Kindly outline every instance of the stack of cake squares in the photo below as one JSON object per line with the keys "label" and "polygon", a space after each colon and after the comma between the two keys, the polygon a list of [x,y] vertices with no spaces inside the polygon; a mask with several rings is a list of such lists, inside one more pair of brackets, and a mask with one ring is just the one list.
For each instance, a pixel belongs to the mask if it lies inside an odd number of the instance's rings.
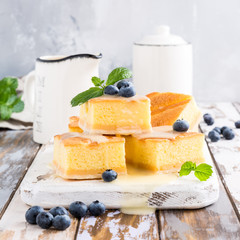
{"label": "stack of cake squares", "polygon": [[[74,116],[70,118],[69,129],[69,133],[54,136],[54,158],[53,162],[58,175],[66,179],[90,179],[101,178],[102,173],[108,169],[112,169],[116,171],[118,175],[127,174],[127,166],[130,164],[135,167],[152,171],[155,173],[163,171],[177,171],[185,161],[192,161],[198,163],[204,162],[203,148],[204,142],[204,135],[196,131],[201,114],[192,96],[182,94],[170,93],[152,93],[146,96],[141,96],[137,95],[127,98],[116,96],[104,95],[100,97],[92,98],[80,106],[79,116]],[[177,132],[173,130],[172,126],[175,121],[182,118],[188,121],[190,125],[189,131],[185,132]]]}

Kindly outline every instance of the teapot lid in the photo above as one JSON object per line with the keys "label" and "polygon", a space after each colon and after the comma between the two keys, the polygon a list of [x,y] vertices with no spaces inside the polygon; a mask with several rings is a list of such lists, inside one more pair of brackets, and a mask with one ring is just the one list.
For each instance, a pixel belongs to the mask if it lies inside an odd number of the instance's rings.
{"label": "teapot lid", "polygon": [[170,34],[170,30],[169,26],[164,25],[160,25],[155,27],[155,34],[145,36],[141,41],[135,43],[135,44],[140,45],[166,45],[164,46],[173,45],[183,45],[188,43],[181,37],[176,35]]}

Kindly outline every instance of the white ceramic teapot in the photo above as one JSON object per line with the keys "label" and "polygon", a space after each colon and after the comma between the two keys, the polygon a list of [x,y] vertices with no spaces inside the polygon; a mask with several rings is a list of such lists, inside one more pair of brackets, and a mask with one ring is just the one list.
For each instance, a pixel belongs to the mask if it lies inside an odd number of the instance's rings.
{"label": "white ceramic teapot", "polygon": [[146,36],[141,41],[134,43],[133,50],[133,80],[138,94],[146,94],[154,91],[165,92],[175,92],[188,94],[192,94],[192,46],[180,37],[175,35],[170,34],[169,26],[157,26],[155,32],[155,34]]}
{"label": "white ceramic teapot", "polygon": [[35,70],[27,75],[24,89],[26,98],[26,102],[25,102],[32,111],[34,116],[33,129],[33,138],[35,142],[45,144],[55,135],[68,131],[68,125],[69,117],[75,115],[79,115],[79,107],[71,107],[70,100],[76,95],[92,86],[91,79],[92,76],[98,76],[98,70],[99,62],[103,55],[81,54],[77,55],[67,56],[45,56],[39,57],[36,61]]}

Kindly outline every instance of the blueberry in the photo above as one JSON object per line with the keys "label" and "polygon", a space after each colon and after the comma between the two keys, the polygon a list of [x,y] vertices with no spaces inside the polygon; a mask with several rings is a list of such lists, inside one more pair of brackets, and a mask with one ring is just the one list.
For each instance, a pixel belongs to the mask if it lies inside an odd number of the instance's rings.
{"label": "blueberry", "polygon": [[113,85],[110,85],[106,86],[104,90],[104,94],[111,95],[115,95],[119,93],[119,89],[115,86]]}
{"label": "blueberry", "polygon": [[59,230],[63,230],[67,229],[70,225],[71,224],[71,220],[69,216],[67,215],[57,215],[57,216],[53,218],[53,220],[52,224],[55,229]]}
{"label": "blueberry", "polygon": [[208,136],[212,142],[216,142],[220,140],[220,138],[221,138],[219,133],[216,131],[213,130],[209,132],[208,135]]}
{"label": "blueberry", "polygon": [[240,128],[240,120],[239,120],[235,122],[235,126],[236,128]]}
{"label": "blueberry", "polygon": [[108,169],[102,173],[102,179],[106,182],[110,182],[116,179],[118,175],[116,171],[115,173],[115,171],[111,169]]}
{"label": "blueberry", "polygon": [[120,89],[123,87],[125,88],[131,86],[132,84],[132,83],[126,80],[122,80],[117,83],[117,88]]}
{"label": "blueberry", "polygon": [[205,119],[207,117],[212,116],[208,113],[206,113],[203,115],[203,119]]}
{"label": "blueberry", "polygon": [[64,214],[68,215],[68,214],[67,210],[63,207],[59,206],[52,208],[49,210],[49,214],[50,212],[54,217],[58,215],[66,215]]}
{"label": "blueberry", "polygon": [[225,126],[224,125],[221,129],[221,134],[223,134],[223,131],[226,129],[231,129],[229,127]]}
{"label": "blueberry", "polygon": [[133,86],[128,86],[130,87],[122,87],[119,91],[119,95],[123,97],[131,97],[135,95],[136,95],[136,94],[135,90]]}
{"label": "blueberry", "polygon": [[69,212],[75,217],[80,219],[80,218],[85,216],[87,213],[88,209],[87,205],[86,205],[83,203],[79,201],[74,201],[76,202],[71,203],[69,207]]}
{"label": "blueberry", "polygon": [[214,124],[214,120],[212,116],[208,113],[207,113],[203,115],[203,118],[206,124],[209,125],[213,125]]}
{"label": "blueberry", "polygon": [[26,221],[31,224],[36,224],[36,218],[39,213],[44,212],[44,209],[42,207],[38,206],[34,206],[30,208],[26,211],[25,216]]}
{"label": "blueberry", "polygon": [[211,116],[211,114],[207,113],[206,112],[203,116],[204,119],[206,116]]}
{"label": "blueberry", "polygon": [[185,120],[177,120],[173,125],[173,130],[180,132],[186,132],[189,128],[189,123]]}
{"label": "blueberry", "polygon": [[216,127],[212,130],[215,131],[220,134],[221,134],[221,128],[217,127]]}
{"label": "blueberry", "polygon": [[44,229],[48,229],[52,226],[53,216],[51,213],[47,212],[42,212],[38,214],[36,219],[36,223],[39,224],[37,225]]}
{"label": "blueberry", "polygon": [[106,209],[104,204],[99,202],[97,199],[96,201],[92,202],[89,206],[89,210],[91,214],[91,215],[95,216],[99,216],[103,214],[104,213]]}
{"label": "blueberry", "polygon": [[231,130],[233,129],[227,128],[225,129],[224,129],[223,133],[223,137],[228,140],[232,140],[235,136],[234,132]]}

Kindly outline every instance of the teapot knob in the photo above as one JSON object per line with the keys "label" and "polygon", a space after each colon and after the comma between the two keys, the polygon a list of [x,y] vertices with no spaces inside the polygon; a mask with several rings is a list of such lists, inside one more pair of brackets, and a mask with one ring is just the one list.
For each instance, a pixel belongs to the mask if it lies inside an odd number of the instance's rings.
{"label": "teapot knob", "polygon": [[156,26],[155,29],[155,33],[162,36],[166,36],[170,34],[170,27],[166,25],[158,25],[160,26]]}

